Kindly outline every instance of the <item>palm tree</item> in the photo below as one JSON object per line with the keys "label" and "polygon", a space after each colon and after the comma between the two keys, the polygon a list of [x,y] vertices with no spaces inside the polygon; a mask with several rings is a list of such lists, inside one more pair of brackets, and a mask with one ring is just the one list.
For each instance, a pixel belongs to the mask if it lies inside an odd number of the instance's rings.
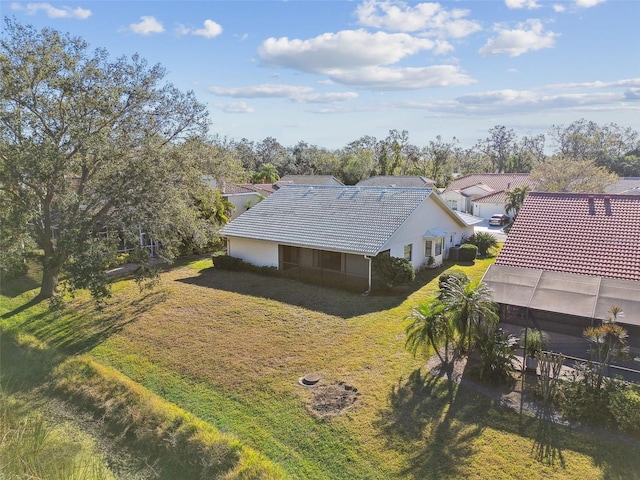
{"label": "palm tree", "polygon": [[478,251],[481,256],[486,256],[489,250],[498,247],[499,243],[496,237],[490,233],[486,232],[475,232],[472,236],[468,238],[465,242],[466,243],[472,244],[478,247]]}
{"label": "palm tree", "polygon": [[505,209],[507,213],[513,212],[513,218],[515,219],[524,201],[530,190],[530,186],[523,186],[521,187],[517,187],[507,192],[507,202],[505,205]]}
{"label": "palm tree", "polygon": [[480,338],[486,338],[494,331],[499,319],[497,312],[498,307],[493,299],[491,290],[485,283],[479,282],[464,283],[460,279],[453,277],[444,284],[441,297],[459,335],[459,350],[470,352],[475,344],[473,337]]}
{"label": "palm tree", "polygon": [[459,356],[455,340],[457,333],[454,325],[446,311],[446,305],[437,299],[414,308],[409,318],[413,320],[407,327],[405,331],[407,335],[405,344],[405,348],[415,356],[421,353],[427,355],[436,354],[440,360],[448,379],[450,391],[452,391],[453,373],[453,368],[455,361]]}
{"label": "palm tree", "polygon": [[276,167],[270,163],[264,163],[260,168],[260,170],[252,175],[252,179],[253,183],[273,183],[277,182],[280,178],[279,174]]}

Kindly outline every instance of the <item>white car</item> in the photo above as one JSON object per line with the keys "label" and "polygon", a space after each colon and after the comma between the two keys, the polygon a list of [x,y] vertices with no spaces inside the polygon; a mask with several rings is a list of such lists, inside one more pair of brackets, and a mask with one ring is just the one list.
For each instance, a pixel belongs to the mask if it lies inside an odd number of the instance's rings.
{"label": "white car", "polygon": [[494,225],[501,226],[506,224],[510,222],[510,217],[504,214],[494,214],[489,220],[489,225]]}

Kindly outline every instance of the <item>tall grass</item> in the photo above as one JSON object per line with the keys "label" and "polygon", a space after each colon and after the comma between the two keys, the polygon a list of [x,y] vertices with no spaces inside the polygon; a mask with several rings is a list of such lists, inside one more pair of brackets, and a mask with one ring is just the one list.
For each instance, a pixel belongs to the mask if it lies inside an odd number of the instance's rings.
{"label": "tall grass", "polygon": [[32,411],[32,405],[28,402],[22,402],[0,391],[0,473],[3,479],[90,480],[107,480],[115,478],[106,466],[103,456],[95,451],[95,447],[88,442],[77,440],[83,436],[77,430],[70,430],[63,425],[55,425],[45,419],[41,413]]}

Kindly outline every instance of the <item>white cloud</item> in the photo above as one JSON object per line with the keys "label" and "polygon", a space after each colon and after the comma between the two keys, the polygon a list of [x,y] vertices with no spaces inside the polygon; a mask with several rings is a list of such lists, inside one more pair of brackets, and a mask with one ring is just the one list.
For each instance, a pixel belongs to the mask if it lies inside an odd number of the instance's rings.
{"label": "white cloud", "polygon": [[245,102],[232,102],[225,104],[217,104],[216,107],[220,109],[226,113],[253,113],[254,109],[249,105]]}
{"label": "white cloud", "polygon": [[91,10],[85,9],[80,7],[74,8],[66,6],[55,7],[48,3],[30,3],[26,5],[23,5],[17,2],[13,2],[10,6],[12,10],[19,11],[23,11],[28,15],[34,15],[39,11],[44,11],[48,17],[56,19],[61,18],[87,19],[92,14]]}
{"label": "white cloud", "polygon": [[[581,87],[582,91],[574,93],[568,93],[557,91],[558,85],[549,85],[536,90],[517,90],[509,89],[481,92],[460,96],[454,100],[427,102],[413,101],[404,103],[403,107],[422,109],[435,113],[454,115],[505,115],[536,114],[554,112],[561,112],[615,110],[636,111],[640,109],[637,104],[640,100],[640,88],[636,87],[638,79],[631,79],[614,82],[587,82],[579,84],[566,84],[576,88]],[[623,91],[614,91],[619,87],[630,87]],[[612,88],[607,91],[601,91],[606,88]]]}
{"label": "white cloud", "polygon": [[419,38],[403,33],[390,34],[383,32],[371,33],[361,29],[328,33],[306,40],[283,38],[269,38],[259,47],[258,56],[264,65],[285,67],[308,73],[325,75],[333,82],[355,87],[379,90],[400,90],[472,84],[474,80],[463,72],[459,67],[450,65],[436,65],[424,67],[412,67],[394,68],[390,66],[409,56],[425,50],[441,53],[450,52],[451,46],[445,41]]}
{"label": "white cloud", "polygon": [[467,36],[481,29],[481,27],[477,22],[465,19],[470,14],[469,10],[457,9],[447,10],[437,3],[421,3],[411,6],[401,1],[390,1],[367,0],[358,6],[355,13],[360,25],[382,29],[404,32],[423,32],[433,36],[459,38]]}
{"label": "white cloud", "polygon": [[640,88],[632,88],[626,91],[625,90],[624,96],[625,100],[630,101],[640,101]]}
{"label": "white cloud", "polygon": [[280,84],[264,84],[255,86],[241,87],[220,87],[212,86],[207,89],[212,93],[221,96],[227,96],[241,98],[288,98],[313,92],[314,88]]}
{"label": "white cloud", "polygon": [[355,69],[335,70],[329,73],[329,77],[335,82],[354,87],[375,90],[402,90],[469,85],[475,83],[475,80],[462,71],[459,67],[450,65],[434,65],[436,66],[420,67],[394,68],[374,66]]}
{"label": "white cloud", "polygon": [[315,92],[313,88],[309,87],[279,84],[265,84],[245,87],[220,87],[212,86],[208,88],[209,92],[219,96],[226,96],[238,98],[285,98],[297,103],[335,103],[349,101],[358,97],[358,94],[354,92],[341,92],[319,93]]}
{"label": "white cloud", "polygon": [[512,57],[518,56],[530,51],[535,51],[546,48],[552,48],[555,44],[555,38],[558,34],[551,32],[544,32],[544,27],[541,21],[536,19],[531,19],[519,24],[516,29],[509,29],[502,25],[497,25],[493,28],[498,34],[496,37],[489,39],[485,45],[479,50],[480,55],[508,55]]}
{"label": "white cloud", "polygon": [[263,42],[258,51],[259,58],[265,65],[286,67],[310,73],[323,73],[335,69],[358,68],[381,64],[393,64],[408,56],[426,50],[432,50],[439,46],[433,40],[417,38],[403,33],[390,34],[383,32],[371,33],[361,29],[359,30],[347,30],[336,33],[326,33],[308,40],[290,39],[286,37],[278,38],[269,38]]}
{"label": "white cloud", "polygon": [[591,82],[581,82],[557,84],[549,85],[548,88],[559,89],[593,88],[614,88],[618,87],[623,88],[640,88],[640,78],[632,78],[630,79],[624,79],[616,81],[608,82],[597,81]]}
{"label": "white cloud", "polygon": [[181,36],[191,34],[208,38],[213,38],[220,35],[223,31],[223,27],[211,19],[206,19],[204,22],[203,28],[199,29],[192,29],[181,24],[176,27],[175,31],[177,35]]}
{"label": "white cloud", "polygon": [[584,8],[590,8],[595,6],[601,3],[603,3],[607,0],[576,0],[575,3],[577,7]]}
{"label": "white cloud", "polygon": [[581,9],[585,9],[594,7],[602,3],[606,2],[606,0],[573,0],[572,2],[568,2],[563,4],[554,4],[553,7],[554,12],[559,13],[577,13]]}
{"label": "white cloud", "polygon": [[148,35],[155,33],[162,33],[165,31],[164,27],[155,17],[151,16],[142,16],[140,23],[134,23],[129,25],[128,30],[135,34]]}
{"label": "white cloud", "polygon": [[541,7],[536,0],[505,0],[506,6],[510,9],[520,9],[524,8],[529,9],[536,9]]}

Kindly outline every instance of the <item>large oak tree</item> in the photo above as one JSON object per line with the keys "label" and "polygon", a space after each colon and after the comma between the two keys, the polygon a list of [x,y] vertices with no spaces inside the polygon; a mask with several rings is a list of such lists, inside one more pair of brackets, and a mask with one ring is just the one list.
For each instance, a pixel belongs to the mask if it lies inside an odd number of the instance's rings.
{"label": "large oak tree", "polygon": [[43,275],[40,297],[54,296],[62,273],[72,288],[89,288],[96,297],[108,293],[103,272],[105,262],[114,256],[116,240],[99,232],[116,232],[133,242],[141,229],[163,244],[163,255],[171,257],[181,234],[208,231],[190,204],[189,185],[195,185],[200,176],[197,159],[185,153],[184,140],[205,135],[208,127],[207,109],[195,99],[193,92],[183,93],[164,80],[165,71],[159,64],[151,67],[138,56],[111,60],[104,49],[90,51],[86,41],[48,28],[39,31],[6,18],[0,45],[0,187],[5,219],[17,219],[10,230],[15,237],[20,230],[29,233],[43,253]]}

